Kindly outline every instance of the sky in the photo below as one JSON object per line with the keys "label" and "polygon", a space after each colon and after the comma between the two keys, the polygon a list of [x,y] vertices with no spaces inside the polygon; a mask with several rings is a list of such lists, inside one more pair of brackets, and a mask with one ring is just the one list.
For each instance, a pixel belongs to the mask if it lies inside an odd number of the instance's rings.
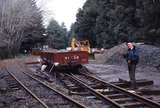
{"label": "sky", "polygon": [[64,22],[68,30],[70,29],[71,24],[75,22],[76,20],[76,13],[77,13],[79,8],[83,8],[82,7],[86,0],[37,0],[37,4],[39,8],[40,7],[43,10],[44,24],[47,25],[50,19],[54,18],[60,25],[63,21]]}

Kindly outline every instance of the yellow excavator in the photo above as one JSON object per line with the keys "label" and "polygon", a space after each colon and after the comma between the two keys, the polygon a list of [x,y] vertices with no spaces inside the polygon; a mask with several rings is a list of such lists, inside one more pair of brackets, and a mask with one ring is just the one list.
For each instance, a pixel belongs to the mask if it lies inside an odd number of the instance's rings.
{"label": "yellow excavator", "polygon": [[71,42],[71,46],[72,50],[75,50],[86,51],[90,54],[91,54],[91,50],[89,41],[87,40],[82,41],[78,41],[74,38],[72,38]]}

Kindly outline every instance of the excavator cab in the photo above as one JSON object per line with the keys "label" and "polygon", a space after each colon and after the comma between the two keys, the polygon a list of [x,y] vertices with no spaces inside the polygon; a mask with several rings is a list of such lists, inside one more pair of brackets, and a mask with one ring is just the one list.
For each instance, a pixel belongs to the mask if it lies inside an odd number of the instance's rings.
{"label": "excavator cab", "polygon": [[78,41],[74,38],[72,38],[71,45],[72,50],[77,49],[81,51],[87,51],[90,55],[91,51],[90,44],[88,40],[80,41]]}
{"label": "excavator cab", "polygon": [[86,41],[80,41],[81,48],[80,46],[81,51],[87,51],[90,55],[91,51],[90,44],[88,40],[84,40]]}

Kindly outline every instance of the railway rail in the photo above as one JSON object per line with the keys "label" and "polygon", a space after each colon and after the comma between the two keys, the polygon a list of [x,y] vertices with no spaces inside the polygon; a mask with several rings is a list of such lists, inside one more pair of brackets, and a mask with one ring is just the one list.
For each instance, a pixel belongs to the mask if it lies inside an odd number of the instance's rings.
{"label": "railway rail", "polygon": [[[64,94],[52,87],[48,84],[47,84],[44,82],[29,74],[25,72],[23,72],[20,74],[24,73],[23,74],[28,77],[37,82],[46,88],[50,90],[59,95],[69,102],[73,104],[79,108],[86,108],[88,107],[74,100],[70,97]],[[17,74],[13,74],[15,73],[9,71],[6,69],[7,72],[21,85],[19,86],[22,86],[25,90],[26,91],[34,98],[45,108],[49,108],[49,106],[43,101],[41,100],[43,99],[41,99],[34,93],[30,90],[30,88],[25,85],[24,82],[19,79],[16,75]]]}
{"label": "railway rail", "polygon": [[[112,107],[121,108],[155,108],[160,108],[160,103],[157,102],[152,100],[152,97],[148,97],[140,96],[144,94],[142,93],[133,91],[129,91],[125,89],[110,83],[104,81],[99,78],[96,77],[92,75],[90,75],[86,73],[82,72],[80,75],[66,74],[63,77],[65,76],[67,80],[68,79],[73,83],[68,85],[80,86],[78,88],[87,89],[89,93],[90,93],[97,98],[101,100],[107,104],[111,105]],[[97,90],[91,86],[89,85],[96,85],[98,84],[103,85],[103,90],[101,91]],[[104,91],[106,92],[103,92]]]}
{"label": "railway rail", "polygon": [[86,84],[86,80],[89,80],[89,83],[91,83],[95,84],[95,82],[98,83],[102,84],[105,87],[102,89],[106,89],[112,92],[115,92],[116,93],[115,96],[115,98],[117,93],[117,98],[118,96],[123,98],[123,99],[127,98],[129,99],[125,100],[127,102],[127,100],[134,100],[134,104],[133,101],[127,103],[121,103],[117,101],[121,100],[116,98],[114,99],[114,94],[112,95],[104,95],[102,96],[108,97],[108,101],[113,105],[118,108],[124,108],[128,107],[126,108],[137,107],[141,107],[145,106],[151,108],[160,108],[160,103],[154,101],[143,96],[139,95],[137,94],[139,93],[134,92],[130,92],[127,90],[113,84],[109,83],[106,82],[94,76],[87,74],[82,73],[81,75],[85,76],[86,78],[87,79],[83,79],[82,77],[79,78],[74,75],[69,75],[67,76],[71,78],[75,81],[80,83],[82,84],[80,85],[91,87]]}
{"label": "railway rail", "polygon": [[[85,69],[84,70],[82,69],[79,74],[79,72],[56,72],[55,70],[52,72],[60,78],[58,80],[62,81],[66,86],[69,90],[70,89],[69,87],[70,85],[76,88],[78,88],[85,89],[85,93],[87,90],[87,93],[93,97],[95,98],[93,99],[99,100],[104,104],[108,107],[123,108],[160,108],[160,103],[157,102],[152,100],[152,97],[148,97],[140,96],[144,94],[143,93],[135,91],[129,91],[114,84],[106,82],[92,75],[92,73]],[[101,86],[103,90],[102,91],[98,90],[92,86],[90,85],[101,85]],[[149,82],[152,83],[154,82]],[[72,74],[73,73],[75,74]]]}

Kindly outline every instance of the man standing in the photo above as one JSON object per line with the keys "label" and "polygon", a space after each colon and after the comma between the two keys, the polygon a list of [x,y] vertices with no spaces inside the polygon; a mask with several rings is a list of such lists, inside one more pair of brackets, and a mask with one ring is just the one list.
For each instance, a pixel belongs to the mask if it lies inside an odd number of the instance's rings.
{"label": "man standing", "polygon": [[134,89],[136,89],[136,81],[135,74],[136,66],[138,63],[139,59],[139,55],[137,50],[135,46],[130,42],[127,43],[128,48],[128,52],[126,56],[127,64],[128,62],[128,67],[129,75],[131,83],[131,87]]}

